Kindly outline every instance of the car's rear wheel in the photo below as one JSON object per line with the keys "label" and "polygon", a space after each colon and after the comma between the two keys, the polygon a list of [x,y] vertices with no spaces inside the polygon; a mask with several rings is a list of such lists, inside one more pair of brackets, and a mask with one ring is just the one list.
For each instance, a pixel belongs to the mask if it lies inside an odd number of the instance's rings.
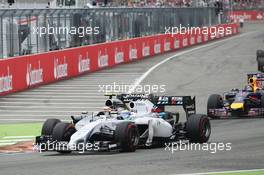
{"label": "car's rear wheel", "polygon": [[61,150],[60,144],[59,146],[60,142],[69,142],[71,137],[76,131],[76,130],[73,124],[69,123],[60,122],[55,126],[53,130],[52,137],[53,141],[56,141],[57,145],[56,146],[58,152],[63,153],[70,153],[71,151],[72,150],[62,149]]}
{"label": "car's rear wheel", "polygon": [[131,122],[122,122],[117,124],[115,132],[115,138],[116,142],[120,144],[120,151],[123,152],[134,152],[136,149],[138,144],[139,138],[139,136],[137,128],[135,124]]}
{"label": "car's rear wheel", "polygon": [[257,50],[256,52],[257,60],[262,57],[264,57],[264,50]]}
{"label": "car's rear wheel", "polygon": [[213,94],[209,96],[207,103],[207,115],[212,118],[219,118],[219,116],[216,116],[212,114],[209,112],[211,108],[212,109],[220,109],[224,107],[223,99],[221,95],[215,94]]}
{"label": "car's rear wheel", "polygon": [[[261,98],[261,108],[264,108],[264,95],[262,95]],[[262,116],[263,118],[264,116],[264,115]]]}
{"label": "car's rear wheel", "polygon": [[188,117],[186,124],[187,138],[188,138],[190,142],[197,143],[204,143],[208,141],[210,137],[211,133],[211,126],[209,118],[205,115],[199,114],[195,114]]}
{"label": "car's rear wheel", "polygon": [[263,58],[259,58],[258,61],[258,70],[262,72],[264,72],[264,56]]}
{"label": "car's rear wheel", "polygon": [[57,123],[62,122],[58,119],[54,119],[56,118],[52,119],[47,119],[44,123],[42,127],[41,134],[42,135],[48,136],[52,135],[53,130]]}

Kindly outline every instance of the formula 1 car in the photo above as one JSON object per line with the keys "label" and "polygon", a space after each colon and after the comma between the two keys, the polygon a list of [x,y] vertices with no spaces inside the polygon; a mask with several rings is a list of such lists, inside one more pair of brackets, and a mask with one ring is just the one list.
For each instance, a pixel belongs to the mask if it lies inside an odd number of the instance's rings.
{"label": "formula 1 car", "polygon": [[258,70],[262,72],[264,72],[264,50],[257,50],[256,54],[256,58],[258,65]]}
{"label": "formula 1 car", "polygon": [[[43,151],[56,151],[62,153],[68,153],[72,151],[92,151],[111,150],[115,149],[127,152],[134,152],[138,146],[143,145],[148,147],[156,144],[160,145],[170,141],[176,141],[182,139],[188,140],[191,142],[203,143],[208,141],[211,133],[211,126],[208,117],[204,115],[195,114],[195,97],[185,96],[159,96],[140,94],[120,94],[113,99],[111,94],[106,102],[104,110],[94,113],[83,113],[78,116],[72,116],[72,123],[66,123],[56,119],[49,119],[43,124],[41,136],[36,137],[36,145]],[[186,122],[179,122],[179,113],[165,112],[165,106],[183,106],[187,118]]]}
{"label": "formula 1 car", "polygon": [[248,84],[245,88],[241,90],[237,89],[233,89],[229,92],[226,93],[222,96],[217,94],[213,94],[209,96],[207,104],[207,112],[208,116],[214,119],[232,117],[245,117],[264,116],[264,94],[262,82],[264,81],[264,73],[253,73],[248,75]]}

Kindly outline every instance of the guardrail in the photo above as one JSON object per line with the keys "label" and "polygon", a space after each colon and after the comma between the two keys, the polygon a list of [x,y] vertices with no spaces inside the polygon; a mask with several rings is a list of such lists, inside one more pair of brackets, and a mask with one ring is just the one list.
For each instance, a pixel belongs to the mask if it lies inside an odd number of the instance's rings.
{"label": "guardrail", "polygon": [[[22,56],[1,60],[0,61],[0,95],[4,95],[38,86],[88,73],[96,71],[104,68],[108,68],[119,64],[126,63],[136,60],[170,51],[174,51],[183,48],[207,42],[213,40],[236,34],[238,33],[238,24],[223,24],[221,25],[214,26],[214,30],[208,30],[208,33],[187,32],[186,34],[162,34],[125,40],[117,41],[74,48],[38,54],[26,56]],[[222,34],[217,33],[213,36],[213,31],[220,28],[224,29]],[[213,27],[209,27],[209,29],[213,29]]]}

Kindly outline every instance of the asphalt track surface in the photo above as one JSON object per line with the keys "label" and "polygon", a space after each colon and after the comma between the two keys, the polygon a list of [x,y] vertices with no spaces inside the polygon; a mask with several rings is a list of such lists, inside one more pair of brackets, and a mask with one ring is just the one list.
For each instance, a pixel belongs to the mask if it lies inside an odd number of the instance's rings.
{"label": "asphalt track surface", "polygon": [[[214,154],[209,151],[177,151],[173,153],[163,148],[149,149],[139,149],[134,153],[95,153],[62,155],[55,153],[36,153],[0,155],[0,174],[10,175],[17,174],[33,175],[44,174],[78,174],[101,175],[105,174],[112,175],[141,175],[149,174],[153,175],[203,172],[214,171],[264,168],[264,127],[264,119],[237,119],[233,120],[212,120],[212,133],[210,143],[231,143],[232,149],[228,151],[218,151]],[[241,88],[246,82],[246,73],[257,71],[255,53],[257,48],[264,48],[264,23],[246,24],[242,34],[222,42],[216,42],[205,47],[191,51],[171,59],[154,70],[143,80],[142,84],[166,84],[166,95],[196,95],[198,112],[205,113],[207,97],[212,93],[222,93],[236,87]],[[98,92],[98,84],[116,82],[131,83],[154,65],[176,53],[169,53],[130,64],[119,66],[113,69],[86,75],[79,78],[61,82],[1,98],[1,116],[2,122],[8,122],[2,119],[43,119],[55,114],[59,118],[67,120],[67,116],[61,115],[60,111],[65,114],[73,113],[95,107],[99,109],[104,98]],[[79,104],[73,104],[78,100],[83,102]],[[84,89],[83,93],[74,91]],[[24,101],[29,101],[26,105],[22,106]],[[67,104],[69,97],[72,103]],[[94,99],[98,103],[92,104]],[[12,103],[2,103],[4,101]],[[22,103],[14,103],[20,101]],[[97,96],[94,98],[88,97]]]}

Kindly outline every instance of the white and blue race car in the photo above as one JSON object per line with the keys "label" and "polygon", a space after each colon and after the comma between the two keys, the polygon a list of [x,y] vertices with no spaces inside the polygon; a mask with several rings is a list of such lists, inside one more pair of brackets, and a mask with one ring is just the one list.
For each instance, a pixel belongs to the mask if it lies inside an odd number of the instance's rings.
{"label": "white and blue race car", "polygon": [[[119,94],[113,100],[113,95],[110,95],[108,100],[106,100],[104,110],[98,112],[84,113],[78,116],[72,116],[72,123],[66,123],[56,119],[48,119],[43,125],[41,136],[36,137],[36,144],[41,150],[52,151],[57,151],[63,153],[68,153],[72,151],[89,151],[110,150],[115,149],[127,152],[134,152],[138,146],[144,146],[149,147],[155,145],[163,145],[168,142],[182,140],[186,140],[197,143],[203,143],[208,141],[211,133],[211,126],[208,117],[200,114],[196,114],[195,97],[187,96],[158,96],[142,94]],[[186,114],[186,122],[179,122],[179,112],[167,112],[164,106],[182,106]]]}

